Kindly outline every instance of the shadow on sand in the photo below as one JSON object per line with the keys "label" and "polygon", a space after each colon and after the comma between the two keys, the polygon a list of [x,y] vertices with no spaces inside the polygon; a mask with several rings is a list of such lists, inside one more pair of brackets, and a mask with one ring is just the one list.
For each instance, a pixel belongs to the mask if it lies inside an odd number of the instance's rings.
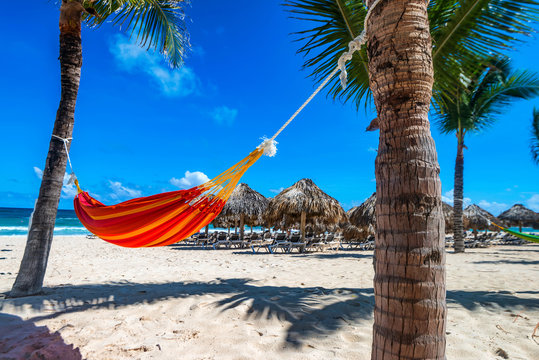
{"label": "shadow on sand", "polygon": [[17,316],[0,313],[0,359],[36,359],[59,360],[78,360],[82,359],[79,349],[65,343],[61,336],[58,332],[51,333],[46,326],[36,326],[32,321],[25,321]]}
{"label": "shadow on sand", "polygon": [[46,310],[52,313],[31,318],[35,321],[54,318],[62,314],[78,312],[90,309],[113,309],[136,304],[159,302],[168,299],[212,294],[217,296],[214,306],[222,312],[246,303],[250,306],[244,320],[252,318],[276,318],[290,323],[285,342],[293,346],[298,346],[305,340],[319,337],[336,331],[343,326],[353,325],[363,319],[369,319],[373,316],[373,289],[306,287],[269,286],[257,286],[255,281],[248,279],[219,279],[210,282],[177,282],[157,284],[143,284],[126,282],[109,284],[69,285],[56,288],[47,288],[44,295],[30,297],[5,299],[0,301],[0,311],[6,306],[20,308],[29,306],[38,311]]}
{"label": "shadow on sand", "polygon": [[[291,323],[287,330],[286,343],[293,346],[298,346],[309,339],[315,339],[332,333],[345,326],[357,326],[360,321],[372,318],[374,299],[372,288],[329,288],[317,287],[257,286],[256,281],[249,279],[233,278],[231,279],[218,279],[208,282],[179,282],[150,284],[132,283],[127,282],[108,284],[69,285],[51,289],[46,289],[45,294],[38,296],[0,300],[0,310],[7,306],[17,308],[30,307],[38,311],[54,311],[50,314],[34,317],[32,321],[54,318],[62,314],[78,312],[88,309],[114,309],[136,304],[153,303],[169,299],[178,299],[210,294],[217,296],[214,306],[222,312],[235,308],[242,304],[250,305],[244,318],[270,319],[274,317]],[[497,306],[503,308],[521,307],[539,309],[539,303],[536,299],[539,291],[501,292],[450,290],[446,292],[448,304],[458,304],[470,310],[480,307]],[[528,294],[527,298],[521,298],[517,294]]]}

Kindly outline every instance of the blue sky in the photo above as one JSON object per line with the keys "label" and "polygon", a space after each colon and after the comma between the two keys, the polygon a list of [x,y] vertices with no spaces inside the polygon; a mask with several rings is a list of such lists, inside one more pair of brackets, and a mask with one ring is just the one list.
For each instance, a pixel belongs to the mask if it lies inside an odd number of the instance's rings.
{"label": "blue sky", "polygon": [[[200,1],[194,0],[188,10],[192,49],[183,68],[171,71],[159,55],[139,48],[118,28],[107,24],[97,29],[83,28],[83,69],[77,107],[71,158],[82,187],[108,204],[143,195],[189,187],[216,175],[238,161],[259,144],[262,136],[271,136],[312,91],[314,86],[306,71],[301,71],[302,57],[296,54],[298,45],[290,34],[306,25],[290,18],[278,1]],[[39,175],[44,164],[60,94],[58,52],[58,5],[51,1],[35,1],[25,14],[23,22],[16,14],[20,10],[14,2],[4,3],[0,32],[3,45],[0,49],[1,87],[0,130],[3,135],[1,145],[0,206],[32,207],[39,190]],[[346,209],[359,204],[375,191],[374,170],[378,133],[363,131],[375,115],[373,111],[356,111],[354,105],[338,103],[320,94],[280,136],[277,157],[264,157],[247,172],[242,180],[266,196],[273,196],[281,189],[304,177],[310,178],[329,194],[339,200]],[[469,136],[465,153],[465,198],[497,214],[515,203],[522,203],[539,212],[539,167],[531,163],[529,144],[532,109],[539,106],[539,99],[515,103],[493,127],[478,135]],[[441,135],[434,124],[432,130],[438,152],[444,196],[451,198],[456,142],[455,136]],[[539,40],[537,35],[511,54],[515,67],[538,71]],[[73,188],[64,187],[60,208],[72,208]]]}

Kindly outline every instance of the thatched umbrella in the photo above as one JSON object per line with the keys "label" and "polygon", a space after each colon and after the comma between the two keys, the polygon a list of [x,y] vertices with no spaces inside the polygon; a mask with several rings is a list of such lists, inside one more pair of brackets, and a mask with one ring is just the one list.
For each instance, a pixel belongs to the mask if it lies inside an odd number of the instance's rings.
{"label": "thatched umbrella", "polygon": [[497,228],[489,223],[489,220],[498,224],[499,220],[490,213],[489,212],[474,204],[472,204],[465,208],[463,212],[463,225],[465,229],[482,230],[496,230]]}
{"label": "thatched umbrella", "polygon": [[366,231],[370,235],[374,235],[376,228],[376,218],[375,211],[376,197],[376,193],[373,193],[368,199],[359,206],[350,209],[347,213],[350,223],[351,224],[357,227],[361,230]]}
{"label": "thatched umbrella", "polygon": [[270,200],[266,214],[266,219],[269,224],[275,226],[289,226],[299,222],[303,241],[305,238],[305,228],[308,216],[310,223],[328,225],[337,224],[346,220],[346,215],[338,201],[325,193],[309,179],[303,179],[286,189]]}
{"label": "thatched umbrella", "polygon": [[240,238],[243,239],[245,225],[251,226],[258,225],[263,213],[265,212],[269,202],[264,196],[252,189],[246,183],[240,183],[233,191],[230,197],[218,217],[216,218],[215,223],[226,224],[230,225],[232,223],[236,224],[239,219],[240,225]]}
{"label": "thatched umbrella", "polygon": [[518,225],[519,227],[519,231],[522,232],[522,226],[534,226],[539,220],[539,215],[533,211],[525,207],[521,204],[515,204],[509,209],[500,214],[498,218],[507,222],[508,222],[509,226]]}
{"label": "thatched umbrella", "polygon": [[453,217],[454,211],[452,206],[444,202],[442,202],[442,209],[444,217],[445,225],[445,233],[449,233],[453,231]]}
{"label": "thatched umbrella", "polygon": [[[358,206],[348,210],[347,214],[351,224],[366,232],[368,235],[374,235],[376,230],[376,215],[375,211],[376,197],[376,193],[373,193],[365,202]],[[442,206],[445,222],[446,232],[453,230],[453,210],[452,206],[444,202],[443,201]]]}

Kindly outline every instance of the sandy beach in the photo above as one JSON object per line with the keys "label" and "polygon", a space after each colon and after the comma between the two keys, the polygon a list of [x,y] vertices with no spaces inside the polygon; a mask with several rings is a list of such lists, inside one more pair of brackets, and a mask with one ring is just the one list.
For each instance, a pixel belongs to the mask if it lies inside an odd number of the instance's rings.
{"label": "sandy beach", "polygon": [[[18,299],[0,299],[0,359],[17,359],[30,352],[36,359],[44,354],[47,359],[362,359],[370,359],[373,303],[372,277],[372,251],[344,251],[307,254],[253,254],[245,250],[204,250],[177,245],[163,248],[126,249],[80,236],[65,236],[54,239],[46,276],[45,295]],[[447,254],[447,295],[448,300],[447,359],[501,359],[505,353],[509,359],[534,359],[539,353],[539,338],[532,338],[532,332],[539,319],[539,244],[517,246],[501,246],[482,249],[468,249],[465,254]],[[14,280],[24,249],[25,238],[21,236],[0,236],[0,292],[8,292]]]}

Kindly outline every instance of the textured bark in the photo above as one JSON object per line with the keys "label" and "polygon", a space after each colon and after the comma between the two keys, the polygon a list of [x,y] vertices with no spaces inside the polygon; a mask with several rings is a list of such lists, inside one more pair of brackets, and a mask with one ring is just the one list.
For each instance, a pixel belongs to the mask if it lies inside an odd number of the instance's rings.
{"label": "textured bark", "polygon": [[377,225],[375,254],[376,258],[374,286],[375,301],[373,335],[372,359],[445,359],[445,321],[446,317],[444,223],[442,208],[439,168],[434,142],[431,136],[428,116],[433,80],[431,44],[427,14],[428,1],[416,0],[384,0],[374,9],[368,25],[368,46],[370,85],[377,110],[380,133],[378,153],[376,160],[377,199],[376,206]]}
{"label": "textured bark", "polygon": [[[38,198],[35,207],[23,257],[17,277],[10,293],[12,297],[35,295],[41,292],[53,235],[53,231],[67,162],[63,141],[52,137],[44,169]],[[60,9],[60,49],[61,83],[61,97],[52,134],[64,138],[72,137],[76,101],[79,85],[82,63],[81,32],[81,13],[83,9],[81,3],[64,0]]]}
{"label": "textured bark", "polygon": [[455,164],[454,185],[454,201],[453,205],[454,213],[454,224],[453,228],[454,234],[454,249],[455,253],[461,253],[465,251],[464,242],[463,215],[463,165],[464,167],[463,150],[464,146],[462,136],[458,134],[458,143],[456,160]]}

